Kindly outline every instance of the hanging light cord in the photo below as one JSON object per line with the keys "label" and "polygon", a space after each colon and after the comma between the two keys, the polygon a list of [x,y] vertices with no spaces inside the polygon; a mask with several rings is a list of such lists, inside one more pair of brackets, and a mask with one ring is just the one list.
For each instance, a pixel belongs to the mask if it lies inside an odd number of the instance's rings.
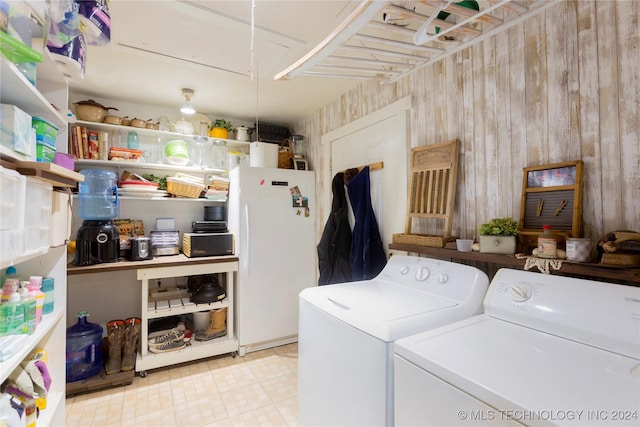
{"label": "hanging light cord", "polygon": [[255,0],[252,0],[251,11],[251,35],[250,58],[250,70],[251,80],[255,79],[256,85],[256,105],[255,109],[256,129],[256,141],[260,141],[258,132],[259,128],[258,124],[259,122],[258,118],[259,114],[259,86],[258,69],[257,65],[254,61],[254,51],[255,29],[255,9],[256,7]]}

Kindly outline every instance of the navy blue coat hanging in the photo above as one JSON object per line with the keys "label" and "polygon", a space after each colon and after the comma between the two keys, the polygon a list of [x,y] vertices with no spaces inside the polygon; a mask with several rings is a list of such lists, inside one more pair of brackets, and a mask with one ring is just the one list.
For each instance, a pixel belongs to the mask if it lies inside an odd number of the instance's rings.
{"label": "navy blue coat hanging", "polygon": [[352,234],[348,218],[348,206],[345,193],[343,173],[338,173],[333,177],[332,188],[333,198],[331,211],[321,238],[317,248],[319,267],[319,278],[318,285],[323,285],[347,282],[351,282],[350,252],[352,240]]}
{"label": "navy blue coat hanging", "polygon": [[372,205],[370,194],[370,184],[369,167],[365,167],[362,171],[349,181],[347,185],[348,193],[355,219],[350,255],[352,281],[372,279],[377,276],[386,264],[386,257]]}

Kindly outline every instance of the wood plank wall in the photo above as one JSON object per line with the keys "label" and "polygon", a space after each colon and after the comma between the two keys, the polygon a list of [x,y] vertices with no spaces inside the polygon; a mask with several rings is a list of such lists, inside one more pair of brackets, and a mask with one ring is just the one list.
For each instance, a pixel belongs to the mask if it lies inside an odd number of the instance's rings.
{"label": "wood plank wall", "polygon": [[[589,0],[558,1],[558,5],[496,36],[419,70],[390,86],[367,81],[310,115],[296,125],[296,132],[304,135],[309,143],[310,161],[313,170],[322,171],[326,159],[322,158],[321,136],[408,95],[412,95],[411,146],[422,146],[456,138],[461,141],[461,157],[453,229],[462,237],[475,238],[479,225],[493,217],[509,216],[519,220],[523,167],[581,159],[585,162],[583,209],[584,235],[595,241],[607,232],[622,229],[640,230],[640,21],[640,2],[636,0],[599,1]],[[414,232],[441,233],[442,223],[417,223]],[[331,189],[331,182],[322,182],[322,173],[317,173],[318,201]],[[320,237],[330,206],[319,206],[317,230]]]}

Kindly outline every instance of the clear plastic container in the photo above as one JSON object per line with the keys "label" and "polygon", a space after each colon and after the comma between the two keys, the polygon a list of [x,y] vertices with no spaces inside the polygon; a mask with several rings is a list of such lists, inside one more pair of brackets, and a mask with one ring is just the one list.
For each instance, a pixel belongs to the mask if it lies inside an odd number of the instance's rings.
{"label": "clear plastic container", "polygon": [[84,182],[79,182],[79,214],[82,219],[89,220],[106,220],[116,218],[119,212],[119,208],[117,188],[118,179],[116,173],[110,170],[89,169],[79,171],[85,178]]}
{"label": "clear plastic container", "polygon": [[102,369],[103,364],[102,357],[102,342],[103,328],[99,325],[87,321],[88,314],[86,311],[78,312],[78,320],[76,324],[68,328],[66,332],[67,343],[66,344],[66,382],[72,382],[82,380],[98,374]]}
{"label": "clear plastic container", "polygon": [[211,148],[211,167],[217,169],[227,170],[229,163],[229,150],[225,141],[215,140]]}

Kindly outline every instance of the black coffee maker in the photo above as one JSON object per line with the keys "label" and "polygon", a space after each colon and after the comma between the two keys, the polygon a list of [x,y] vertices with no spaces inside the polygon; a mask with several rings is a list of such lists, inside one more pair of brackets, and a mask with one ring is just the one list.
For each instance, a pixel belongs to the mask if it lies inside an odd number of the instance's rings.
{"label": "black coffee maker", "polygon": [[82,266],[103,263],[115,262],[119,260],[120,256],[119,231],[113,220],[84,220],[82,225],[77,233],[74,265]]}
{"label": "black coffee maker", "polygon": [[119,261],[120,255],[119,231],[113,220],[118,214],[117,176],[114,171],[106,170],[91,169],[79,171],[86,179],[79,183],[79,215],[84,221],[77,233],[74,265],[81,266]]}

